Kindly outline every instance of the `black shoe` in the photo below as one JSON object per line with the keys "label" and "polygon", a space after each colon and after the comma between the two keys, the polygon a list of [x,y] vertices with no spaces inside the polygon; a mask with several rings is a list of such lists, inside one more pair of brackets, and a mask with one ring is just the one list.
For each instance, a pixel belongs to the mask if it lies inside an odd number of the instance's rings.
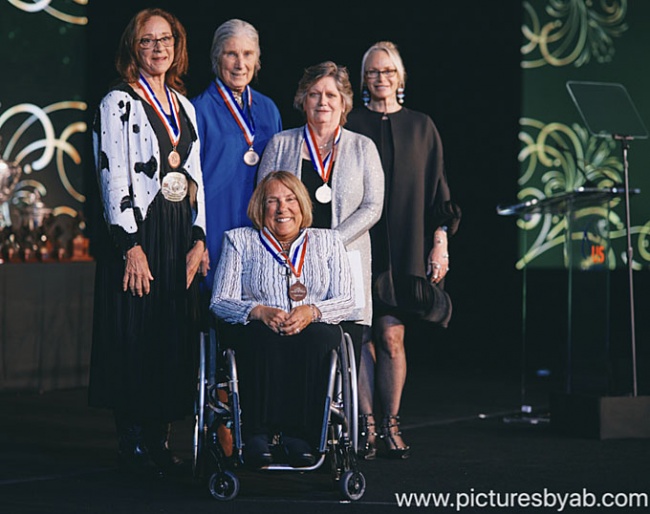
{"label": "black shoe", "polygon": [[143,439],[151,459],[163,475],[168,476],[179,476],[183,474],[185,468],[183,460],[173,455],[169,448],[169,438],[172,426],[168,423],[148,423],[143,426]]}
{"label": "black shoe", "polygon": [[314,465],[316,458],[311,447],[308,442],[294,437],[283,436],[283,442],[287,452],[288,460],[288,464],[293,467],[308,467]]}
{"label": "black shoe", "polygon": [[126,474],[143,478],[161,478],[163,474],[159,468],[153,461],[146,446],[143,441],[143,430],[141,425],[129,421],[116,415],[116,426],[118,434],[118,467],[119,471]]}
{"label": "black shoe", "polygon": [[153,461],[145,448],[137,445],[132,449],[127,451],[123,450],[118,451],[118,468],[121,473],[142,478],[163,478],[163,473],[159,467]]}
{"label": "black shoe", "polygon": [[375,430],[375,422],[373,414],[363,414],[358,416],[360,421],[359,430],[358,450],[357,455],[364,460],[374,460],[377,454],[376,441],[377,433]]}
{"label": "black shoe", "polygon": [[386,448],[386,457],[393,459],[405,459],[410,458],[411,450],[409,445],[400,446],[394,436],[401,436],[402,433],[399,429],[399,416],[385,416],[382,421],[380,438],[384,441]]}
{"label": "black shoe", "polygon": [[185,462],[180,458],[172,454],[168,447],[151,450],[149,451],[151,459],[159,469],[162,474],[166,476],[180,476],[186,473],[186,469]]}
{"label": "black shoe", "polygon": [[247,440],[244,446],[243,452],[244,464],[254,468],[260,468],[272,464],[273,460],[267,436],[262,434],[251,437]]}

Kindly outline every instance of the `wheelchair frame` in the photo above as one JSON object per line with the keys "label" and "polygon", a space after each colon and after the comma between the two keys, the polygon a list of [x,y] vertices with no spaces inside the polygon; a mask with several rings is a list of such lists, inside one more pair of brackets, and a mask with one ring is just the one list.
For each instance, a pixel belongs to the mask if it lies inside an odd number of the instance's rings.
{"label": "wheelchair frame", "polygon": [[[210,330],[209,334],[201,333],[193,443],[193,473],[196,478],[206,480],[209,492],[214,499],[224,501],[236,498],[241,488],[235,469],[244,464],[241,431],[241,414],[235,353],[232,349],[220,350],[215,330]],[[319,449],[320,456],[312,466],[295,468],[287,464],[271,464],[260,469],[271,471],[311,471],[320,468],[329,456],[332,478],[343,498],[354,501],[363,497],[366,484],[364,475],[358,470],[356,457],[358,426],[358,403],[357,374],[353,346],[349,335],[341,330],[341,342],[338,349],[331,351],[327,393],[324,405]],[[223,448],[218,435],[219,425],[227,427],[232,433],[232,448]],[[219,366],[217,362],[219,356],[225,365]]]}

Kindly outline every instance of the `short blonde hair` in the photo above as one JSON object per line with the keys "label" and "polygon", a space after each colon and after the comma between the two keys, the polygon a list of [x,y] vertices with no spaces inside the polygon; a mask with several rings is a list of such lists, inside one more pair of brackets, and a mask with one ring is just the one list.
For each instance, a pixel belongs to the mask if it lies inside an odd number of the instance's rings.
{"label": "short blonde hair", "polygon": [[406,77],[406,71],[400,54],[395,44],[389,41],[380,41],[371,46],[365,53],[363,56],[361,66],[361,91],[366,84],[366,61],[373,52],[380,51],[384,51],[388,56],[397,70],[399,87],[405,87]]}
{"label": "short blonde hair", "polygon": [[338,65],[330,60],[325,62],[311,66],[305,70],[303,75],[298,85],[293,104],[296,109],[304,113],[304,105],[308,90],[319,80],[326,77],[332,77],[343,100],[343,110],[341,115],[340,126],[346,125],[347,117],[353,106],[353,90],[349,78],[349,74],[346,67]]}
{"label": "short blonde hair", "polygon": [[312,225],[313,219],[312,211],[313,207],[308,191],[302,182],[292,173],[285,171],[274,171],[265,176],[257,185],[248,204],[247,215],[257,230],[261,230],[264,225],[266,194],[267,186],[271,181],[276,180],[280,182],[295,194],[302,214],[302,219],[301,228],[306,228]]}

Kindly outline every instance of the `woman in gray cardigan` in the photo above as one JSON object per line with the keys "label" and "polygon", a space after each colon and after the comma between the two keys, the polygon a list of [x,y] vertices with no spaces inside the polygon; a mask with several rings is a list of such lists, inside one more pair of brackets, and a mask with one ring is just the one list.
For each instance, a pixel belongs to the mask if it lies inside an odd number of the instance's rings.
{"label": "woman in gray cardigan", "polygon": [[369,230],[380,218],[383,205],[384,179],[380,157],[374,142],[369,138],[342,128],[352,107],[352,89],[346,68],[329,61],[309,67],[301,78],[294,100],[294,107],[305,114],[306,124],[301,127],[283,131],[273,136],[264,151],[258,173],[258,181],[270,172],[278,170],[288,171],[299,177],[308,189],[314,205],[314,227],[335,229],[339,232],[350,258],[355,290],[355,311],[343,328],[351,335],[358,355],[363,337],[363,327],[370,327],[372,317],[371,280],[371,251]]}

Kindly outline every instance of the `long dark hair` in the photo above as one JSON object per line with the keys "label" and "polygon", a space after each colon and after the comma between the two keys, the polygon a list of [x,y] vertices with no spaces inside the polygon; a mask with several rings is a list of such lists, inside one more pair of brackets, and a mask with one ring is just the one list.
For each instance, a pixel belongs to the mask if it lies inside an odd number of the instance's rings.
{"label": "long dark hair", "polygon": [[138,82],[140,65],[137,55],[138,35],[142,27],[151,17],[158,16],[163,18],[170,24],[174,38],[174,60],[165,77],[165,81],[168,86],[183,94],[187,92],[182,78],[188,71],[188,59],[185,29],[178,19],[172,14],[160,8],[147,8],[139,12],[130,20],[121,37],[116,58],[116,69],[124,81],[129,83]]}

